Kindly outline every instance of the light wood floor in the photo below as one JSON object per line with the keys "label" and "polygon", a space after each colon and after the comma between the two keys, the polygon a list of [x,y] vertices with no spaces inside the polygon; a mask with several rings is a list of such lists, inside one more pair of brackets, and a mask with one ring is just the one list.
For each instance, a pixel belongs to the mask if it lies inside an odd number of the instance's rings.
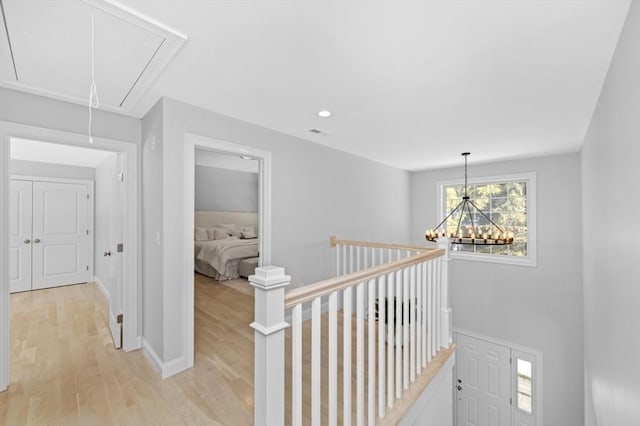
{"label": "light wood floor", "polygon": [[[107,302],[94,283],[21,293],[11,295],[11,384],[8,390],[0,394],[0,425],[49,424],[78,425],[178,425],[182,424],[211,425],[248,425],[253,423],[253,330],[248,326],[253,320],[253,296],[216,283],[204,276],[195,275],[195,367],[162,381],[149,364],[142,351],[126,352],[114,350],[107,323]],[[305,322],[303,328],[304,349],[303,354],[303,422],[310,425],[310,322]],[[322,326],[323,375],[322,380],[323,424],[327,423],[327,320],[323,317]],[[342,353],[338,351],[338,423],[342,424]],[[286,386],[287,402],[290,397],[290,330],[286,330]],[[399,419],[400,414],[389,413],[388,420]],[[291,410],[287,403],[286,420],[290,423]],[[339,314],[339,339],[341,339],[342,319]],[[354,363],[352,389],[356,389]],[[355,422],[355,400],[351,417]]]}
{"label": "light wood floor", "polygon": [[11,295],[11,383],[8,390],[0,394],[0,425],[48,424],[81,425],[169,425],[188,424],[211,425],[247,425],[253,422],[253,331],[249,326],[253,319],[253,298],[224,286],[205,283],[206,279],[196,279],[195,334],[195,368],[162,381],[148,363],[142,351],[126,352],[114,349],[108,328],[106,301],[94,283],[21,293]]}

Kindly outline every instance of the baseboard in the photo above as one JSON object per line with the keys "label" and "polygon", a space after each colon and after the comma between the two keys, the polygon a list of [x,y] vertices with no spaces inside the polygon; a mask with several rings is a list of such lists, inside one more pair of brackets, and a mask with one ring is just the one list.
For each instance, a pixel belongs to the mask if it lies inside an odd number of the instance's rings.
{"label": "baseboard", "polygon": [[108,299],[109,299],[109,293],[104,285],[101,281],[97,276],[94,276],[93,280],[96,284],[103,295]]}
{"label": "baseboard", "polygon": [[181,357],[167,362],[163,362],[147,341],[142,337],[142,346],[143,352],[156,372],[164,379],[183,371],[186,369],[185,357]]}

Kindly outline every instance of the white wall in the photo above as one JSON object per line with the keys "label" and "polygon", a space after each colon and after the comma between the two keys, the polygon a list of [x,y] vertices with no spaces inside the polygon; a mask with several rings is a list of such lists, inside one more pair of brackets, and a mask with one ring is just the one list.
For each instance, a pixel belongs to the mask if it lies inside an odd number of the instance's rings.
{"label": "white wall", "polygon": [[[0,121],[4,121],[81,134],[87,134],[88,114],[88,107],[30,94],[0,87]],[[93,135],[125,142],[140,143],[141,120],[101,110],[93,110]]]}
{"label": "white wall", "polygon": [[637,270],[640,259],[640,203],[638,199],[640,179],[640,3],[633,0],[582,150],[584,269],[584,316],[585,404],[587,425],[623,425],[640,424],[640,283]]}
{"label": "white wall", "polygon": [[[582,338],[581,237],[580,159],[578,153],[486,164],[469,164],[469,177],[529,172],[537,172],[537,193],[538,267],[532,267],[453,260],[450,264],[450,292],[454,326],[478,333],[542,351],[544,362],[544,425],[572,426],[583,424]],[[413,243],[423,243],[424,231],[438,224],[436,181],[461,178],[464,172],[461,167],[412,173],[412,195],[411,224]]]}
{"label": "white wall", "polygon": [[117,154],[113,153],[109,153],[105,159],[95,170],[95,210],[94,233],[94,275],[99,282],[104,288],[107,294],[111,291],[108,268],[109,264],[108,258],[104,257],[103,253],[112,249],[110,235],[111,213],[111,204],[113,201],[113,185],[117,171]]}
{"label": "white wall", "polygon": [[163,107],[162,102],[158,102],[145,116],[142,123],[142,138],[143,144],[142,167],[142,215],[144,219],[142,226],[142,266],[143,282],[142,291],[143,313],[143,332],[144,344],[148,346],[163,360],[164,354],[163,337],[164,323],[164,312],[163,308],[164,292],[164,269],[162,240],[163,236],[163,167],[162,163],[163,135]]}
{"label": "white wall", "polygon": [[9,173],[14,175],[59,178],[65,178],[89,180],[95,180],[95,169],[91,167],[83,167],[37,162],[11,159],[9,163]]}
{"label": "white wall", "polygon": [[[184,221],[181,202],[184,185],[183,175],[184,141],[186,132],[271,151],[273,164],[272,188],[272,263],[284,267],[293,278],[293,285],[302,285],[330,277],[334,269],[334,255],[328,244],[329,236],[333,234],[346,238],[408,243],[409,201],[409,173],[277,132],[172,100],[163,99],[163,111],[164,129],[161,166],[157,157],[150,158],[145,147],[145,163],[153,162],[157,168],[163,167],[162,198],[164,215],[163,238],[164,255],[160,264],[164,265],[164,311],[167,315],[164,327],[164,361],[182,357],[183,327],[182,297],[183,285],[182,245],[183,229],[174,225]],[[152,117],[147,116],[142,120],[144,129]],[[153,184],[147,178],[144,186]]]}
{"label": "white wall", "polygon": [[195,211],[220,211],[253,212],[258,212],[258,174],[203,166],[195,166]]}

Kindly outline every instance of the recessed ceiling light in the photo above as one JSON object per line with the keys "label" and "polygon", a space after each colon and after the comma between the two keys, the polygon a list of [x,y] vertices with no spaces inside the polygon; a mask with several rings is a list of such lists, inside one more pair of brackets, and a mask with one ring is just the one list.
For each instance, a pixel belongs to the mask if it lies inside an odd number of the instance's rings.
{"label": "recessed ceiling light", "polygon": [[322,110],[317,113],[318,116],[322,118],[327,118],[331,116],[333,114],[330,111],[326,110]]}

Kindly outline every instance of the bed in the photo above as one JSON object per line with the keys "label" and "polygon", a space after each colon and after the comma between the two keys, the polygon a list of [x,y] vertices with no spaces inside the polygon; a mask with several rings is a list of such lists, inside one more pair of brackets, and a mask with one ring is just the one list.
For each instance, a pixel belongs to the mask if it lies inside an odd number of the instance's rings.
{"label": "bed", "polygon": [[239,264],[241,260],[258,257],[257,219],[257,213],[251,212],[230,212],[196,211],[195,217],[194,246],[194,261],[195,271],[219,281],[234,279],[240,277]]}

